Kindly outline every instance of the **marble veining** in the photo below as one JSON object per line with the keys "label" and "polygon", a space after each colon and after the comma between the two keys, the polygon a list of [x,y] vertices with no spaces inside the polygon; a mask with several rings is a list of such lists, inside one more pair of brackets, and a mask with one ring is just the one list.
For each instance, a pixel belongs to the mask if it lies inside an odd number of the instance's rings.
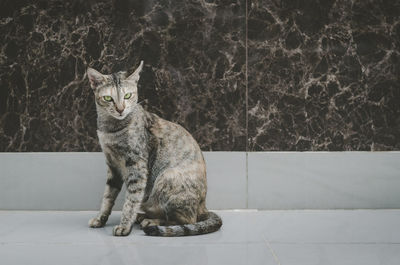
{"label": "marble veining", "polygon": [[86,66],[90,66],[105,73],[122,70],[133,70],[140,60],[145,60],[145,68],[139,86],[141,104],[148,110],[184,126],[191,132],[204,151],[311,151],[328,150],[333,151],[356,150],[363,151],[400,150],[400,2],[383,0],[311,0],[223,0],[179,1],[163,0],[154,1],[136,0],[86,1],[3,0],[0,4],[0,152],[50,151],[100,151],[96,133],[96,115],[92,92],[85,77]]}
{"label": "marble veining", "polygon": [[326,150],[332,151],[355,150],[400,150],[400,1],[348,1],[342,0],[296,1],[289,0],[273,1],[259,0],[250,2],[248,39],[249,107],[248,111],[249,127],[249,150],[254,151],[274,150],[313,151]]}
{"label": "marble veining", "polygon": [[1,82],[0,103],[0,151],[100,151],[96,134],[96,116],[93,94],[85,77],[86,66],[90,66],[104,73],[125,70],[133,70],[142,59],[146,62],[139,85],[139,99],[144,107],[166,119],[179,123],[191,132],[203,150],[244,150],[246,145],[245,128],[245,3],[241,1],[134,1],[126,0],[104,1],[15,1],[1,1],[0,8],[0,32],[1,36],[0,73]]}

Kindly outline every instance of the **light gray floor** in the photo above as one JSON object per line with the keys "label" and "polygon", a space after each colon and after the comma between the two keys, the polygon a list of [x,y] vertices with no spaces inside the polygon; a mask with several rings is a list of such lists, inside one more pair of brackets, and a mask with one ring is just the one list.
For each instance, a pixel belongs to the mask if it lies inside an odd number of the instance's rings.
{"label": "light gray floor", "polygon": [[327,265],[361,265],[400,264],[400,210],[343,210],[319,211],[315,210],[305,211],[216,211],[222,216],[224,223],[222,230],[216,233],[207,235],[181,238],[161,238],[145,236],[136,226],[131,235],[123,238],[111,236],[112,226],[118,224],[120,212],[114,212],[105,228],[91,229],[87,227],[87,222],[96,212],[26,212],[0,211],[0,265],[37,264],[43,265],[54,264],[62,265],[91,264],[170,265],[213,264],[223,265],[252,264],[312,265],[316,264]]}

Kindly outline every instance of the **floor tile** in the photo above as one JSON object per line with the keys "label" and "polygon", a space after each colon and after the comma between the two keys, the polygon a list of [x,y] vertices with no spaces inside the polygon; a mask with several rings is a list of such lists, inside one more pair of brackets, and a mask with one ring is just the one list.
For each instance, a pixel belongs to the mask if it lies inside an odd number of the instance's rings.
{"label": "floor tile", "polygon": [[317,210],[309,210],[307,211],[260,211],[254,225],[261,228],[266,239],[272,242],[287,243],[291,242],[298,243],[400,243],[400,229],[397,228],[400,221],[400,210],[337,210],[331,211]]}
{"label": "floor tile", "polygon": [[400,264],[400,245],[396,244],[270,244],[280,263],[284,265],[396,265]]}
{"label": "floor tile", "polygon": [[222,217],[224,224],[219,232],[198,236],[170,238],[148,237],[136,226],[128,237],[112,237],[112,227],[119,223],[120,212],[113,212],[105,228],[93,229],[87,227],[87,220],[95,215],[95,212],[42,212],[0,211],[0,250],[1,264],[27,264],[31,265],[64,264],[149,264],[153,265],[162,264],[268,264],[297,265],[308,264],[339,265],[400,264],[400,232],[398,228],[400,221],[400,210],[383,210],[267,211],[215,211]]}
{"label": "floor tile", "polygon": [[130,236],[121,238],[112,236],[112,232],[113,226],[118,225],[121,212],[113,212],[109,219],[106,227],[97,229],[89,228],[87,224],[88,220],[97,214],[94,212],[24,212],[0,211],[0,243],[6,242],[19,243],[65,243],[69,242],[76,243],[90,243],[99,244],[103,241],[112,242],[115,244],[136,243],[141,243],[162,244],[166,243],[176,245],[184,245],[188,243],[205,243],[209,242],[218,243],[263,243],[263,236],[250,224],[254,223],[254,213],[249,215],[250,211],[216,211],[221,217],[223,221],[223,225],[220,231],[210,234],[192,237],[164,238],[145,236],[143,231],[139,229],[139,226],[135,225]]}
{"label": "floor tile", "polygon": [[183,246],[170,245],[134,244],[116,245],[108,241],[108,244],[103,245],[83,244],[3,244],[0,249],[0,256],[3,258],[1,264],[6,265],[23,264],[36,265],[59,264],[57,265],[72,264],[76,265],[101,264],[123,264],[156,265],[160,264],[167,265],[196,265],[213,264],[218,265],[222,264],[239,265],[249,264],[254,265],[275,265],[275,261],[264,243],[233,244],[203,244]]}

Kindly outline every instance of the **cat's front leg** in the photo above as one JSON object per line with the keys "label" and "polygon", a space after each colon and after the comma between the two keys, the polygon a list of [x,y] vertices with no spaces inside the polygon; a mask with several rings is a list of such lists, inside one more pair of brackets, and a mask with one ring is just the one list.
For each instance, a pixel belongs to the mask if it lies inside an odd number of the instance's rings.
{"label": "cat's front leg", "polygon": [[131,231],[132,226],[136,219],[137,215],[140,211],[140,207],[144,197],[147,180],[147,176],[148,172],[147,167],[147,162],[142,160],[136,163],[134,167],[128,169],[129,174],[125,180],[126,188],[127,186],[125,202],[123,206],[121,220],[120,225],[115,226],[113,232],[114,236],[127,236]]}
{"label": "cat's front leg", "polygon": [[123,181],[121,176],[116,174],[116,172],[112,175],[112,170],[108,169],[107,176],[107,180],[105,189],[102,201],[101,208],[97,216],[89,220],[89,227],[96,228],[103,227],[106,223],[114,205],[116,199],[122,187]]}

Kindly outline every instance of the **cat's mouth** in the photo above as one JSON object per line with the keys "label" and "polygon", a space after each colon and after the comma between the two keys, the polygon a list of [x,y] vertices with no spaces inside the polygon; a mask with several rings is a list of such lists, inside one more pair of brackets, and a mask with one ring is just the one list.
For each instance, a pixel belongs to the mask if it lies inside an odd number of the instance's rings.
{"label": "cat's mouth", "polygon": [[132,112],[131,109],[127,109],[127,107],[124,111],[120,112],[115,111],[111,111],[110,110],[109,115],[112,117],[118,120],[122,120],[126,119],[129,115],[130,116]]}
{"label": "cat's mouth", "polygon": [[116,114],[112,115],[113,117],[119,120],[122,120],[126,118],[127,114],[123,113],[125,114],[120,113],[122,114],[117,113],[119,114]]}

